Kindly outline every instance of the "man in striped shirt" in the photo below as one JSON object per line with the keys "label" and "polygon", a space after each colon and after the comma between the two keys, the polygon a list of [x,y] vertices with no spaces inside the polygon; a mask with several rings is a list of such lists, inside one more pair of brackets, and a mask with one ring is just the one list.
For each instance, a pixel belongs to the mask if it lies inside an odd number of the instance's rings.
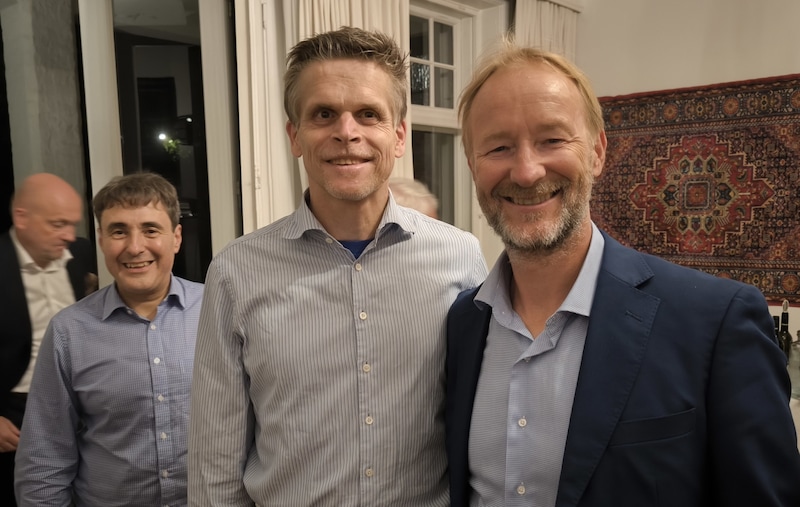
{"label": "man in striped shirt", "polygon": [[487,271],[476,237],[395,203],[387,184],[395,159],[403,155],[406,138],[407,61],[393,40],[384,35],[349,27],[308,38],[290,51],[285,81],[286,126],[294,156],[302,157],[310,186],[294,214],[232,242],[214,258],[208,272],[195,360],[190,431],[190,505],[331,506],[444,506],[449,505],[443,427],[445,324],[446,312],[458,293],[481,282]]}

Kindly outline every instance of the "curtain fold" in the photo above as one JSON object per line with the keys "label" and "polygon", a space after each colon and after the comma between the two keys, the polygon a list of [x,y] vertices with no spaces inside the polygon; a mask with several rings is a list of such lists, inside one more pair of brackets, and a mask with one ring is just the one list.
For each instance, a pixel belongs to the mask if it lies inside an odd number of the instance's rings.
{"label": "curtain fold", "polygon": [[563,55],[571,61],[575,61],[577,41],[577,22],[578,12],[547,0],[516,0],[515,17],[515,36],[518,44],[536,47]]}

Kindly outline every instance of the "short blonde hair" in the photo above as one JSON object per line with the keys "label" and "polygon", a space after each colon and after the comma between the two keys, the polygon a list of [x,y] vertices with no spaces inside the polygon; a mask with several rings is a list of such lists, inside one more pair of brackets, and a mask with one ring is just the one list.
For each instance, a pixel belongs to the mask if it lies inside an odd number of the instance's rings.
{"label": "short blonde hair", "polygon": [[290,122],[297,127],[299,123],[299,114],[300,100],[297,83],[303,70],[312,62],[342,59],[356,59],[374,63],[384,70],[391,79],[394,102],[395,125],[400,125],[407,113],[408,82],[406,76],[408,67],[407,54],[403,53],[395,41],[389,36],[381,32],[364,30],[360,28],[344,26],[337,30],[315,35],[298,43],[291,49],[287,58],[287,67],[284,77],[284,108]]}
{"label": "short blonde hair", "polygon": [[481,58],[474,71],[471,79],[460,95],[458,110],[462,131],[462,140],[467,157],[470,158],[471,146],[471,134],[468,123],[472,105],[477,94],[488,79],[500,69],[514,65],[542,63],[562,74],[575,84],[583,100],[587,121],[587,126],[591,135],[595,136],[604,130],[602,109],[589,81],[585,74],[575,65],[561,55],[536,48],[517,45],[512,34],[508,34],[503,38],[501,47],[496,51],[488,53]]}

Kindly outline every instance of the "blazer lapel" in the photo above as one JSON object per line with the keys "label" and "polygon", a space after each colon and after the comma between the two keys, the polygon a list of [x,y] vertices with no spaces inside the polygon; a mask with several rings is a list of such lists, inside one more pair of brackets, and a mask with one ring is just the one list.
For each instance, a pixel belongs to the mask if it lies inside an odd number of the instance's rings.
{"label": "blazer lapel", "polygon": [[563,461],[556,506],[561,507],[576,506],[584,492],[600,459],[604,453],[626,404],[632,388],[637,378],[646,351],[651,328],[660,299],[636,289],[640,284],[654,275],[640,254],[623,246],[604,234],[605,240],[603,259],[593,303],[581,367],[575,394]]}
{"label": "blazer lapel", "polygon": [[474,305],[474,297],[479,288],[460,294],[448,318],[448,337],[446,419],[446,442],[448,451],[452,506],[469,505],[469,482],[468,445],[474,400],[481,367],[491,313],[491,307]]}

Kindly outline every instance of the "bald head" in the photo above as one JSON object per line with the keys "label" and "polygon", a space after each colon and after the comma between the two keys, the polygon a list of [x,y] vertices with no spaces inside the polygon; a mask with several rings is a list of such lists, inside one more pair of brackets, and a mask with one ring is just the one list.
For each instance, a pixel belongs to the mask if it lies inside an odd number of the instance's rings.
{"label": "bald head", "polygon": [[12,201],[12,218],[15,232],[19,241],[38,266],[44,267],[54,260],[61,258],[65,249],[75,240],[75,229],[82,217],[82,199],[71,185],[56,175],[48,173],[37,173],[26,178],[16,191]]}

